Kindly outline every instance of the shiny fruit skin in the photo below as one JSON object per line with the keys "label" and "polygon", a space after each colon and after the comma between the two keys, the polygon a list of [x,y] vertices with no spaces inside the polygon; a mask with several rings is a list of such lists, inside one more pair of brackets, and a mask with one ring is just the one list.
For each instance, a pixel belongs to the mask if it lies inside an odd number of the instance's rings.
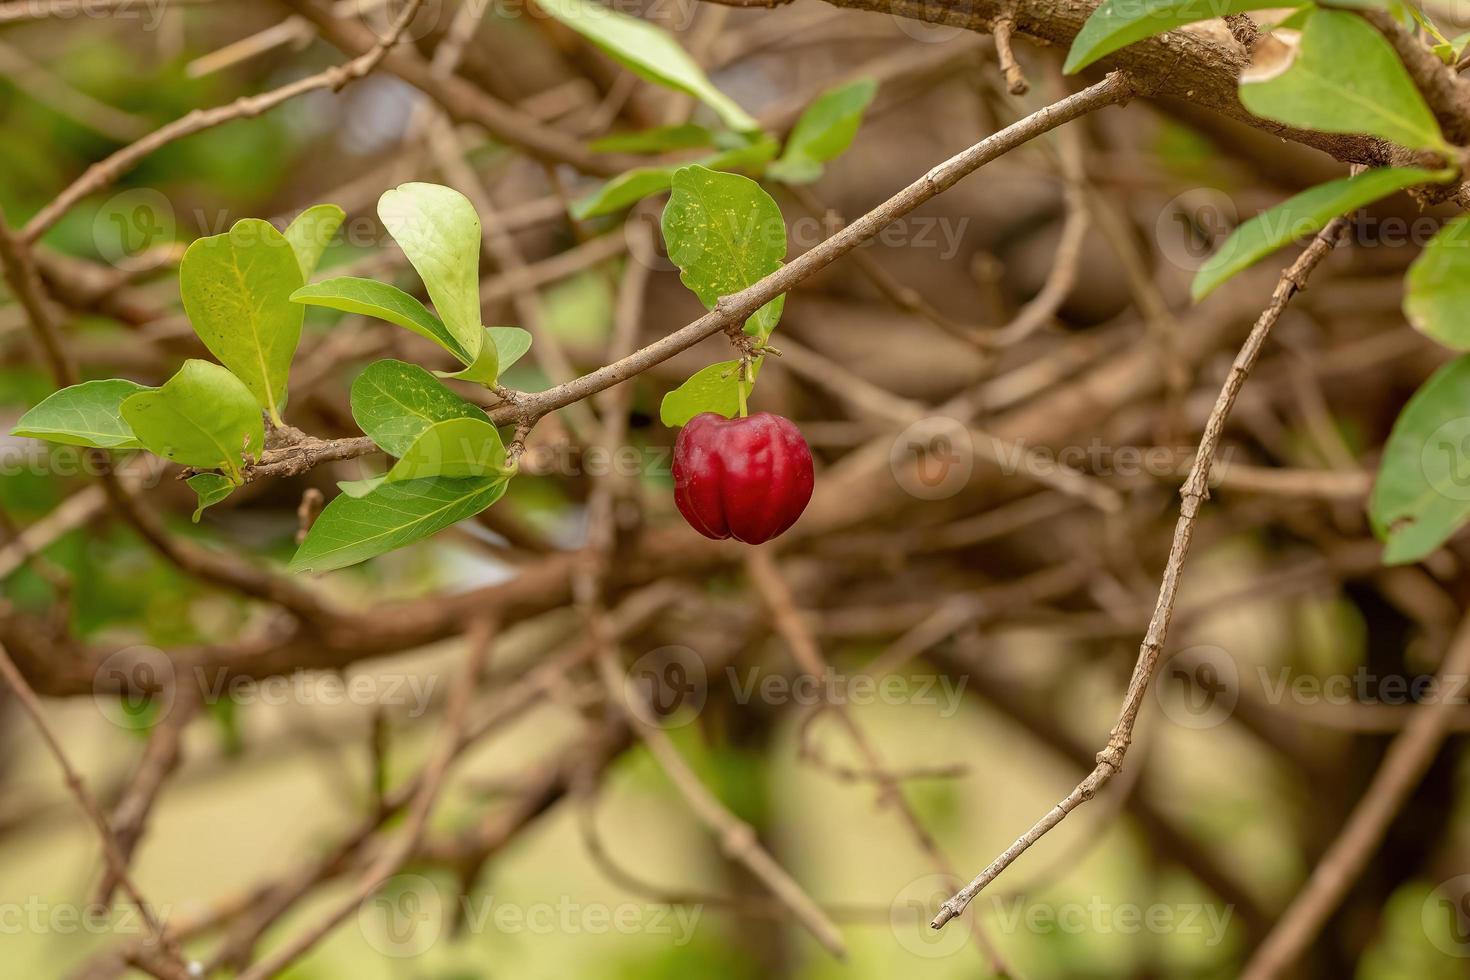
{"label": "shiny fruit skin", "polygon": [[760,544],[788,530],[800,516],[811,497],[814,480],[811,450],[794,423],[784,417],[762,412],[741,418],[727,419],[711,412],[695,416],[682,428],[676,440],[673,458],[676,506],[692,528],[712,539],[732,538],[748,544]]}

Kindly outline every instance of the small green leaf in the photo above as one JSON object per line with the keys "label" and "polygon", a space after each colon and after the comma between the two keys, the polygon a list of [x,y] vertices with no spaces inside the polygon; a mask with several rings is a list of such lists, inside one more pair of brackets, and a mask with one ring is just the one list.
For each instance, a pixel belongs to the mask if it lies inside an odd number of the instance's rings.
{"label": "small green leaf", "polygon": [[530,332],[520,327],[507,326],[487,327],[488,340],[494,344],[497,349],[501,374],[510,369],[532,346],[533,338]]}
{"label": "small green leaf", "polygon": [[1442,150],[1448,148],[1435,119],[1390,43],[1374,28],[1355,14],[1318,9],[1308,17],[1297,49],[1286,63],[1248,70],[1241,76],[1240,100],[1253,114],[1287,124],[1321,132],[1372,135],[1406,147]]}
{"label": "small green leaf", "polygon": [[791,184],[809,183],[821,176],[824,163],[837,157],[850,146],[861,124],[865,112],[875,95],[878,87],[877,82],[870,79],[863,79],[824,92],[810,105],[797,122],[781,156],[768,170],[772,178]]}
{"label": "small green leaf", "polygon": [[496,383],[500,374],[507,370],[528,351],[532,343],[532,335],[520,327],[488,327],[482,344],[480,358],[472,365],[458,372],[435,371],[437,377],[481,383],[488,387]]}
{"label": "small green leaf", "polygon": [[305,286],[293,293],[290,298],[297,303],[324,307],[345,312],[372,316],[405,328],[441,346],[464,364],[469,364],[473,360],[455,336],[450,333],[444,323],[415,298],[394,286],[372,280],[353,277],[340,277]]}
{"label": "small green leaf", "polygon": [[470,201],[452,188],[426,183],[406,183],[382,195],[377,206],[380,219],[419,274],[440,319],[468,356],[464,361],[471,364],[478,355],[482,337],[478,277],[482,225]]}
{"label": "small green leaf", "polygon": [[[707,308],[712,309],[720,297],[736,293],[780,268],[787,249],[786,228],[777,203],[755,181],[736,175],[716,172],[696,165],[682,168],[674,176],[671,196],[660,223],[670,260],[681,269],[681,281],[697,295]],[[768,337],[779,319],[785,297],[778,297],[747,320],[746,331],[761,338]]]}
{"label": "small green leaf", "polygon": [[653,24],[603,6],[590,0],[538,0],[538,7],[584,36],[634,73],[647,80],[694,96],[713,109],[730,128],[740,131],[757,130],[759,124],[736,103],[713,85],[698,64],[670,34]]}
{"label": "small green leaf", "polygon": [[1453,172],[1424,170],[1416,168],[1381,168],[1313,187],[1254,217],[1239,226],[1219,249],[1197,272],[1190,289],[1196,302],[1224,282],[1284,245],[1321,230],[1333,219],[1402,189],[1424,183],[1441,182],[1454,176]]}
{"label": "small green leaf", "polygon": [[1065,74],[1075,73],[1102,58],[1138,41],[1193,23],[1242,12],[1293,5],[1265,0],[1103,0],[1075,37],[1064,65]]}
{"label": "small green leaf", "polygon": [[260,406],[278,423],[285,400],[289,368],[300,338],[304,314],[302,307],[289,301],[291,294],[305,283],[295,252],[281,233],[262,219],[243,219],[226,234],[199,239],[189,246],[180,264],[179,283],[185,311],[193,327],[210,352],[245,384]]}
{"label": "small green leaf", "polygon": [[190,359],[164,386],[135,393],[122,402],[121,413],[143,446],[158,455],[183,465],[224,470],[234,481],[239,482],[242,456],[258,456],[264,441],[263,424],[259,408],[250,390],[230,371],[209,361]]}
{"label": "small green leaf", "polygon": [[591,142],[588,147],[595,152],[618,153],[661,153],[674,150],[708,147],[715,145],[716,134],[707,128],[696,124],[688,123],[661,127],[637,132],[614,134]]}
{"label": "small green leaf", "polygon": [[751,382],[741,380],[741,362],[737,360],[719,362],[708,366],[693,375],[677,388],[664,396],[660,408],[660,418],[663,424],[671,428],[682,426],[695,416],[704,412],[712,412],[726,418],[737,416],[741,402],[741,389],[743,385],[747,398],[759,373],[762,358],[752,361]]}
{"label": "small green leaf", "polygon": [[[649,196],[669,190],[674,174],[686,163],[667,166],[636,168],[611,179],[587,196],[574,202],[570,210],[574,218],[583,219],[618,212]],[[752,143],[726,150],[696,161],[699,165],[718,171],[739,171],[755,174],[774,158],[780,147],[778,141],[763,135]]]}
{"label": "small green leaf", "polygon": [[387,481],[387,474],[377,476],[353,481],[338,481],[337,485],[340,491],[354,498],[362,498]]}
{"label": "small green leaf", "polygon": [[493,424],[473,418],[459,418],[436,423],[425,430],[390,470],[386,479],[390,482],[438,477],[510,476],[505,448],[498,432]]}
{"label": "small green leaf", "polygon": [[10,434],[70,445],[115,449],[136,448],[142,446],[121,414],[121,404],[129,396],[148,389],[131,381],[113,379],[85,382],[53,393],[22,416]]}
{"label": "small green leaf", "polygon": [[435,371],[435,374],[440,377],[477,383],[488,387],[496,383],[500,372],[499,351],[489,339],[485,338],[481,343],[480,354],[472,364],[456,372]]}
{"label": "small green leaf", "polygon": [[506,492],[507,478],[439,478],[384,482],[359,498],[343,493],[325,507],[288,566],[292,572],[323,572],[355,564],[423,539],[490,506]]}
{"label": "small green leaf", "polygon": [[1406,277],[1403,307],[1406,318],[1414,328],[1442,344],[1457,350],[1470,350],[1470,216],[1461,216],[1446,224],[1413,262]]}
{"label": "small green leaf", "polygon": [[342,208],[334,204],[315,205],[303,211],[287,227],[284,236],[291,245],[296,256],[304,281],[309,281],[319,265],[320,260],[331,240],[345,219],[345,213]]}
{"label": "small green leaf", "polygon": [[193,475],[185,481],[197,494],[198,504],[192,516],[192,521],[198,524],[205,509],[228,498],[237,485],[228,478],[218,473],[205,472]]}
{"label": "small green leaf", "polygon": [[402,456],[427,429],[436,423],[456,418],[468,418],[488,422],[485,412],[453,392],[422,367],[386,358],[368,366],[353,383],[351,390],[351,411],[358,425],[379,447],[392,456]]}
{"label": "small green leaf", "polygon": [[1375,533],[1386,542],[1384,561],[1388,564],[1411,562],[1430,554],[1470,519],[1470,356],[1464,356],[1440,368],[1412,397],[1399,416],[1388,439],[1368,507]]}

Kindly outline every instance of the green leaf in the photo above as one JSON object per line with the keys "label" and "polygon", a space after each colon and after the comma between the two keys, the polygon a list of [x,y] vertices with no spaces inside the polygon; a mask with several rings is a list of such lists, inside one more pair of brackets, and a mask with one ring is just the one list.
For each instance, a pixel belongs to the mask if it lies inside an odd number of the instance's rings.
{"label": "green leaf", "polygon": [[464,363],[474,363],[482,339],[478,275],[482,225],[470,201],[452,188],[426,183],[406,183],[381,195],[377,209],[381,220],[419,274],[442,322],[467,356]]}
{"label": "green leaf", "polygon": [[726,418],[734,417],[740,410],[742,385],[747,398],[759,373],[762,357],[752,361],[752,380],[745,383],[740,376],[741,361],[737,360],[719,362],[708,366],[693,375],[677,388],[664,396],[660,408],[660,418],[663,424],[671,428],[682,426],[695,416],[704,412],[712,412]]}
{"label": "green leaf", "polygon": [[1292,5],[1266,0],[1106,0],[1095,9],[1074,39],[1064,65],[1064,72],[1072,75],[1096,61],[1133,43],[1189,24],[1243,12]]}
{"label": "green leaf", "polygon": [[861,124],[864,113],[876,94],[878,83],[871,79],[863,79],[827,91],[813,101],[795,125],[781,158],[769,168],[771,178],[789,183],[809,183],[821,176],[824,163],[837,157],[850,146]]}
{"label": "green leaf", "polygon": [[372,316],[405,328],[441,346],[463,363],[470,364],[473,359],[446,326],[417,299],[394,286],[372,280],[353,277],[340,277],[304,286],[293,293],[290,298],[297,303],[324,307],[345,312]]}
{"label": "green leaf", "polygon": [[20,418],[11,434],[70,445],[115,449],[136,448],[142,446],[121,414],[121,404],[129,396],[148,389],[131,381],[114,379],[85,382],[57,391],[32,408]]}
{"label": "green leaf", "polygon": [[422,367],[387,358],[369,365],[354,382],[351,389],[351,409],[354,418],[363,432],[388,454],[401,457],[428,428],[436,423],[456,418],[468,418],[488,422],[485,412],[453,392]]}
{"label": "green leaf", "polygon": [[438,478],[385,482],[358,498],[343,493],[325,507],[288,566],[292,572],[323,572],[355,564],[418,541],[487,508],[506,492],[507,478]]}
{"label": "green leaf", "polygon": [[218,473],[199,473],[188,478],[186,482],[197,494],[198,504],[192,516],[192,521],[198,524],[205,509],[228,498],[237,485],[228,478]]}
{"label": "green leaf", "polygon": [[345,219],[345,213],[342,208],[334,204],[315,205],[303,211],[287,227],[284,236],[291,245],[299,264],[303,280],[308,282],[316,270],[321,258],[334,235]]}
{"label": "green leaf", "polygon": [[1321,230],[1333,219],[1407,187],[1450,179],[1454,172],[1425,170],[1416,168],[1383,168],[1366,171],[1353,177],[1329,182],[1303,192],[1241,224],[1218,250],[1197,272],[1190,288],[1196,302],[1224,282],[1284,245]]}
{"label": "green leaf", "polygon": [[344,493],[351,497],[362,498],[387,481],[387,474],[353,481],[338,481],[337,486]]}
{"label": "green leaf", "polygon": [[1413,262],[1405,279],[1404,314],[1413,327],[1438,342],[1456,350],[1470,350],[1470,216],[1462,216],[1446,224]]}
{"label": "green leaf", "polygon": [[425,430],[386,475],[389,482],[436,477],[455,477],[508,476],[507,454],[499,433],[493,424],[473,418],[459,418],[436,423]]}
{"label": "green leaf", "polygon": [[[780,268],[787,249],[786,228],[778,204],[755,181],[736,175],[716,172],[696,165],[682,168],[674,175],[671,197],[663,213],[661,225],[670,260],[681,269],[681,281],[697,295],[707,308],[712,309],[720,297],[736,293]],[[778,297],[747,320],[746,332],[762,338],[769,336],[780,316],[785,297]]]}
{"label": "green leaf", "polygon": [[489,387],[496,383],[500,370],[498,348],[487,338],[482,341],[479,355],[472,364],[456,372],[435,371],[435,374],[440,377],[473,382]]}
{"label": "green leaf", "polygon": [[305,283],[295,252],[281,233],[262,219],[245,219],[236,223],[228,233],[200,239],[189,246],[180,264],[179,283],[185,311],[193,327],[211,353],[243,382],[259,404],[278,423],[285,400],[289,368],[300,338],[304,314],[302,307],[290,301],[291,294]]}
{"label": "green leaf", "polygon": [[588,147],[594,152],[617,153],[661,153],[673,150],[715,146],[716,134],[707,128],[696,124],[687,123],[660,127],[637,132],[614,134],[591,142]]}
{"label": "green leaf", "polygon": [[1355,14],[1318,9],[1308,17],[1297,49],[1284,66],[1254,67],[1241,75],[1240,101],[1255,115],[1299,127],[1323,132],[1374,135],[1405,147],[1444,150],[1447,146],[1434,117],[1391,45],[1377,30]]}
{"label": "green leaf", "polygon": [[[570,210],[574,218],[583,219],[618,212],[649,196],[669,190],[675,172],[688,164],[676,164],[667,166],[636,168],[611,179],[587,196],[574,202]],[[780,147],[776,140],[764,135],[750,144],[729,149],[696,161],[698,165],[720,171],[736,170],[755,174],[776,155]]]}
{"label": "green leaf", "polygon": [[532,346],[533,338],[530,332],[520,327],[507,326],[487,327],[487,338],[497,348],[501,374],[511,368]]}
{"label": "green leaf", "polygon": [[437,377],[481,383],[488,387],[496,383],[500,374],[507,370],[527,352],[533,342],[530,332],[518,327],[488,327],[482,344],[480,358],[472,365],[458,372],[435,371]]}
{"label": "green leaf", "polygon": [[1386,445],[1369,506],[1369,515],[1377,535],[1386,542],[1384,561],[1389,564],[1411,562],[1430,554],[1470,518],[1470,356],[1462,357],[1442,367],[1414,394],[1397,419]]}
{"label": "green leaf", "polygon": [[694,96],[713,109],[730,128],[740,131],[756,130],[760,125],[736,103],[713,85],[695,60],[666,31],[644,20],[624,14],[589,0],[538,0],[539,7],[598,46],[623,65],[644,79]]}
{"label": "green leaf", "polygon": [[260,411],[253,395],[240,379],[224,368],[209,361],[190,359],[164,386],[135,393],[122,402],[121,413],[144,447],[158,455],[184,465],[223,470],[238,483],[243,455],[258,456],[265,438]]}

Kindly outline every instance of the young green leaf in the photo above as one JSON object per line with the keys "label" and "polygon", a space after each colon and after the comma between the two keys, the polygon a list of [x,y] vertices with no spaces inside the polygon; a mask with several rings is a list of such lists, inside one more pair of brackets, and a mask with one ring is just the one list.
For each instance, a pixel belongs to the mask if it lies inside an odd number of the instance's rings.
{"label": "young green leaf", "polygon": [[877,81],[863,79],[824,92],[810,105],[797,122],[781,156],[768,170],[772,178],[791,184],[810,183],[820,177],[824,163],[837,157],[850,146],[861,124],[863,116],[877,90]]}
{"label": "young green leaf", "polygon": [[493,424],[473,418],[458,418],[436,423],[425,430],[395,464],[386,476],[388,482],[438,477],[510,476],[505,448],[498,432]]}
{"label": "young green leaf", "polygon": [[1424,170],[1416,168],[1384,168],[1366,171],[1353,177],[1329,182],[1303,192],[1243,223],[1196,273],[1191,289],[1196,302],[1224,282],[1284,245],[1318,231],[1333,219],[1402,189],[1425,183],[1440,182],[1453,176],[1453,172]]}
{"label": "young green leaf", "polygon": [[458,371],[452,372],[436,371],[435,374],[440,377],[477,383],[488,387],[495,384],[500,373],[499,353],[490,338],[486,337],[482,340],[479,355],[472,364]]}
{"label": "young green leaf", "polygon": [[388,454],[401,457],[428,428],[436,423],[456,418],[465,418],[488,422],[485,412],[453,392],[422,367],[386,358],[369,365],[353,383],[350,397],[352,414],[362,431]]}
{"label": "young green leaf", "polygon": [[649,154],[661,153],[676,150],[715,146],[716,134],[707,128],[696,124],[687,123],[660,127],[637,132],[615,134],[592,141],[588,146],[593,152]]}
{"label": "young green leaf", "polygon": [[389,284],[356,277],[340,277],[305,286],[291,294],[293,302],[375,317],[405,328],[441,346],[464,364],[469,365],[473,359],[446,326],[416,298]]}
{"label": "young green leaf", "polygon": [[464,363],[474,363],[482,339],[478,275],[482,225],[470,201],[452,188],[426,183],[406,183],[381,195],[377,209],[381,220],[419,274],[440,319],[468,356]]}
{"label": "young green leaf", "polygon": [[494,344],[497,349],[501,373],[507,371],[531,348],[533,340],[531,333],[523,328],[510,326],[487,327],[487,340]]}
{"label": "young green leaf", "polygon": [[179,272],[179,284],[185,311],[193,327],[211,353],[243,382],[261,407],[279,424],[285,399],[289,369],[300,338],[304,314],[302,307],[290,301],[291,294],[305,283],[295,251],[280,232],[262,219],[245,219],[236,223],[228,233],[196,240],[184,253]]}
{"label": "young green leaf", "polygon": [[121,404],[129,396],[147,389],[143,386],[121,378],[86,382],[57,391],[29,410],[20,418],[11,434],[71,445],[113,449],[139,448],[141,444],[121,414]]}
{"label": "young green leaf", "polygon": [[342,208],[334,204],[315,205],[303,211],[287,226],[284,236],[291,245],[301,270],[303,281],[310,281],[328,245],[346,217]]}
{"label": "young green leaf", "polygon": [[[780,268],[787,249],[785,222],[775,201],[755,182],[748,178],[712,171],[698,165],[680,168],[674,176],[671,196],[662,216],[661,226],[670,260],[681,269],[681,281],[697,295],[707,308],[712,309],[720,297],[736,293]],[[760,309],[745,324],[746,333],[767,338],[779,319],[784,300],[782,295]]]}
{"label": "young green leaf", "polygon": [[759,124],[736,103],[713,85],[695,60],[664,30],[644,20],[621,13],[590,0],[538,0],[539,7],[595,44],[634,73],[650,81],[694,96],[713,109],[730,128],[740,131],[757,130]]}
{"label": "young green leaf", "polygon": [[1440,368],[1412,397],[1399,416],[1387,441],[1369,506],[1369,514],[1376,534],[1386,542],[1384,560],[1388,565],[1412,562],[1432,553],[1470,518],[1470,356],[1464,356]]}
{"label": "young green leaf", "polygon": [[1470,216],[1461,216],[1446,224],[1413,262],[1406,277],[1403,310],[1408,321],[1416,329],[1447,347],[1459,350],[1470,350]]}
{"label": "young green leaf", "polygon": [[726,418],[734,417],[738,413],[741,403],[741,387],[747,397],[759,372],[762,357],[752,361],[751,380],[747,382],[741,379],[741,362],[737,360],[724,361],[709,365],[697,372],[677,388],[665,395],[660,405],[660,418],[664,425],[673,428],[682,426],[695,416],[704,412],[712,412]]}
{"label": "young green leaf", "polygon": [[259,456],[265,438],[260,410],[250,390],[231,372],[212,362],[190,359],[162,387],[134,393],[122,402],[121,414],[144,447],[156,454],[186,466],[224,470],[235,483],[240,481],[242,456]]}
{"label": "young green leaf", "polygon": [[1390,43],[1373,27],[1353,13],[1317,9],[1307,19],[1297,48],[1268,65],[1255,65],[1241,76],[1240,100],[1254,115],[1303,128],[1324,132],[1374,135],[1405,147],[1441,150],[1448,148],[1437,122]]}
{"label": "young green leaf", "polygon": [[377,476],[351,481],[338,481],[337,485],[340,491],[351,497],[362,498],[387,481],[387,473]]}
{"label": "young green leaf", "polygon": [[193,475],[185,481],[196,493],[198,500],[197,506],[192,516],[193,523],[198,523],[206,509],[228,498],[237,485],[228,478],[218,473],[205,472]]}
{"label": "young green leaf", "polygon": [[1292,5],[1266,0],[1103,0],[1075,37],[1064,65],[1065,74],[1075,73],[1102,58],[1138,41],[1193,23],[1242,12]]}
{"label": "young green leaf", "polygon": [[323,572],[355,564],[418,541],[487,508],[506,492],[507,478],[433,478],[381,483],[359,498],[343,493],[325,507],[288,566],[292,572]]}
{"label": "young green leaf", "polygon": [[458,372],[435,371],[437,377],[476,382],[486,386],[494,385],[500,374],[507,370],[529,350],[532,342],[531,333],[519,327],[487,327],[479,358],[476,363]]}
{"label": "young green leaf", "polygon": [[[574,218],[583,219],[619,212],[649,196],[668,190],[672,183],[673,175],[686,164],[677,164],[668,166],[636,168],[611,179],[587,196],[574,202],[570,210]],[[698,160],[696,164],[718,171],[738,171],[755,174],[775,157],[780,147],[776,140],[763,135],[752,143],[723,151]]]}

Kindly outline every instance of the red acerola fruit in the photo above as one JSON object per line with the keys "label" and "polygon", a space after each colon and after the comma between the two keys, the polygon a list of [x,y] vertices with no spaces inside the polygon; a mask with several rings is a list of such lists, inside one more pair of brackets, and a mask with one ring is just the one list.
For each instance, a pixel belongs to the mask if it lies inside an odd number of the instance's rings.
{"label": "red acerola fruit", "polygon": [[734,538],[744,543],[758,544],[780,535],[795,523],[811,498],[814,480],[811,450],[794,423],[783,417],[763,412],[731,420],[709,412],[695,416],[681,430],[675,442],[672,468],[675,484],[675,504],[688,523],[701,534],[714,539]]}

